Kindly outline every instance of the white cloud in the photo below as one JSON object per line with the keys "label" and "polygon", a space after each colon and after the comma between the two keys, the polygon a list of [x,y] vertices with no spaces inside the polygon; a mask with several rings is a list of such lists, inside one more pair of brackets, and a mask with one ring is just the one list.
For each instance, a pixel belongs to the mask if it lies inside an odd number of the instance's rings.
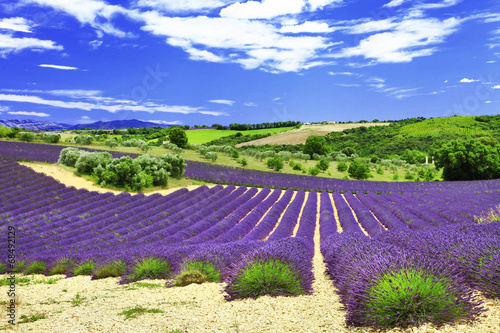
{"label": "white cloud", "polygon": [[255,103],[251,102],[247,102],[243,103],[244,106],[251,107],[255,107],[259,106]]}
{"label": "white cloud", "polygon": [[19,32],[32,33],[30,25],[32,23],[24,18],[20,17],[14,17],[12,18],[5,18],[1,20],[0,21],[0,29],[7,30],[15,31]]}
{"label": "white cloud", "polygon": [[231,100],[218,99],[216,100],[210,100],[208,101],[212,103],[223,104],[231,106],[236,102]]}
{"label": "white cloud", "polygon": [[431,18],[425,19],[410,19],[399,22],[393,31],[380,33],[372,35],[362,40],[358,46],[343,49],[340,54],[334,55],[334,57],[346,57],[361,56],[374,59],[379,62],[384,63],[389,63],[410,62],[416,57],[429,56],[437,51],[437,47],[429,47],[430,45],[442,43],[447,36],[455,32],[461,20],[454,18],[450,18],[443,21]]}
{"label": "white cloud", "polygon": [[488,101],[490,100],[486,101],[483,103],[488,104],[492,103],[492,101]]}
{"label": "white cloud", "polygon": [[49,117],[50,115],[50,114],[39,112],[34,112],[20,111],[16,111],[14,112],[8,112],[8,114],[15,115],[35,116],[38,117]]}
{"label": "white cloud", "polygon": [[156,10],[170,12],[182,12],[193,11],[208,10],[222,7],[230,3],[238,2],[235,0],[138,0],[136,5],[140,7],[147,7],[152,8]]}
{"label": "white cloud", "polygon": [[319,9],[322,9],[327,6],[334,4],[339,4],[343,2],[343,0],[308,0],[307,3],[308,6],[311,11],[315,11]]}
{"label": "white cloud", "polygon": [[0,112],[3,111],[8,111],[9,109],[9,107],[7,106],[0,106]]}
{"label": "white cloud", "polygon": [[40,64],[39,67],[50,68],[64,70],[78,70],[78,68],[77,67],[65,66],[58,65],[46,64]]}
{"label": "white cloud", "polygon": [[470,83],[479,82],[479,80],[470,79],[466,78],[461,79],[459,82],[462,83]]}
{"label": "white cloud", "polygon": [[335,84],[338,86],[345,87],[361,87],[361,85],[359,84],[350,84],[340,83]]}
{"label": "white cloud", "polygon": [[159,112],[189,114],[197,113],[204,114],[209,114],[217,116],[228,115],[223,112],[207,111],[203,110],[199,107],[172,105],[168,105],[152,103],[139,104],[139,103],[132,101],[123,101],[110,98],[106,98],[105,103],[96,104],[87,102],[71,102],[55,100],[49,100],[36,96],[4,94],[0,94],[0,101],[4,101],[45,105],[61,108],[70,109],[76,109],[88,111],[95,110],[104,110],[113,113],[121,111],[144,112],[152,113]]}
{"label": "white cloud", "polygon": [[60,11],[65,12],[73,16],[81,23],[90,25],[94,28],[108,34],[114,35],[121,38],[134,36],[132,34],[124,32],[114,27],[109,21],[113,17],[118,14],[128,15],[133,13],[120,6],[110,5],[102,1],[94,0],[23,0],[27,3],[35,3],[44,6],[48,6]]}
{"label": "white cloud", "polygon": [[221,17],[243,18],[252,19],[268,19],[283,15],[294,14],[298,14],[302,12],[305,5],[306,4],[304,0],[264,0],[260,1],[255,1],[239,2],[223,8],[220,12]]}
{"label": "white cloud", "polygon": [[500,89],[500,85],[495,85],[497,86],[493,86],[492,89]]}
{"label": "white cloud", "polygon": [[352,34],[364,34],[374,32],[384,31],[392,29],[398,26],[400,23],[395,22],[394,19],[386,19],[384,20],[373,20],[358,24],[351,27],[347,28],[348,32]]}
{"label": "white cloud", "polygon": [[401,5],[405,2],[407,2],[407,0],[392,0],[392,1],[384,5],[383,7],[396,7]]}
{"label": "white cloud", "polygon": [[417,9],[435,9],[444,8],[456,5],[457,4],[463,0],[442,0],[441,2],[437,3],[419,3],[414,7]]}
{"label": "white cloud", "polygon": [[[174,46],[180,47],[190,54],[192,58],[199,60],[237,63],[248,69],[262,68],[267,70],[284,72],[301,70],[316,58],[320,52],[333,45],[326,38],[318,36],[284,36],[280,34],[277,27],[267,22],[252,20],[245,20],[233,18],[215,18],[203,16],[191,17],[164,17],[154,12],[143,13],[142,18],[146,24],[141,28],[155,35],[167,37],[167,43]],[[232,53],[228,56],[216,55],[212,50],[217,50],[221,52],[228,51]]]}
{"label": "white cloud", "polygon": [[167,125],[181,125],[182,123],[182,121],[174,121],[156,120],[148,120],[140,119],[141,121],[154,123],[158,124]]}
{"label": "white cloud", "polygon": [[25,49],[38,50],[56,50],[60,51],[63,50],[63,47],[58,45],[54,42],[49,40],[42,40],[34,38],[15,38],[9,35],[0,34],[0,55],[4,56],[10,53],[18,52]]}
{"label": "white cloud", "polygon": [[284,25],[280,30],[281,33],[324,33],[333,31],[334,29],[329,27],[327,23],[323,22],[307,21],[302,24],[298,25],[297,24],[293,25]]}

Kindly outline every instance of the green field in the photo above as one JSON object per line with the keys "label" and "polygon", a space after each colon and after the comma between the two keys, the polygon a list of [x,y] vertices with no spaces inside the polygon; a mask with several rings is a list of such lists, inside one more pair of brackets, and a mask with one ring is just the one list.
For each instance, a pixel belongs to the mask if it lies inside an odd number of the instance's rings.
{"label": "green field", "polygon": [[470,116],[459,116],[455,117],[435,118],[412,124],[401,126],[400,133],[418,137],[427,136],[437,137],[448,134],[449,135],[474,136],[489,136],[490,132],[486,129],[482,129],[487,126],[482,123],[475,120],[475,117]]}
{"label": "green field", "polygon": [[206,143],[217,139],[238,133],[242,133],[243,135],[266,134],[268,133],[275,134],[288,131],[294,128],[292,127],[284,127],[280,128],[274,128],[242,131],[232,130],[201,129],[197,130],[190,130],[186,131],[188,138],[188,142],[191,144],[195,144],[197,145]]}

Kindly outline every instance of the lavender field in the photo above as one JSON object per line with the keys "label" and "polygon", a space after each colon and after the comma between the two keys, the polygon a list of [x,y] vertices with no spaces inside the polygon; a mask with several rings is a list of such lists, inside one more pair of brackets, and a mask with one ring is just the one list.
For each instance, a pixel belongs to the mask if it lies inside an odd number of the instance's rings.
{"label": "lavender field", "polygon": [[[257,188],[240,185],[201,186],[195,190],[180,189],[166,196],[123,193],[116,195],[68,187],[11,159],[0,159],[0,226],[2,237],[6,238],[9,230],[15,230],[16,266],[11,268],[7,259],[0,263],[2,274],[13,269],[17,273],[72,276],[91,275],[94,280],[117,276],[121,284],[148,279],[161,279],[169,286],[181,286],[205,281],[225,283],[223,293],[226,301],[263,296],[291,296],[312,294],[314,281],[313,256],[321,255],[326,265],[326,273],[335,287],[344,307],[347,325],[385,328],[417,326],[430,321],[438,326],[447,323],[476,321],[484,311],[481,297],[497,300],[500,295],[500,221],[478,225],[477,216],[485,216],[500,204],[499,180],[455,183],[384,183],[352,181],[352,186],[340,181],[314,182],[310,186],[324,192],[295,190],[302,180],[277,174],[271,186]],[[24,145],[14,148],[2,144],[1,157],[52,161],[57,152]],[[197,170],[213,177],[238,177],[237,173],[220,174],[218,170],[197,166]],[[255,274],[255,269],[263,274],[264,285],[248,287],[248,275]],[[248,173],[236,183],[266,182],[266,178],[253,176]],[[279,279],[282,275],[292,283],[283,285]],[[341,189],[345,190],[329,193],[324,190]],[[402,295],[395,300],[387,295]],[[370,190],[350,192],[353,188]]]}

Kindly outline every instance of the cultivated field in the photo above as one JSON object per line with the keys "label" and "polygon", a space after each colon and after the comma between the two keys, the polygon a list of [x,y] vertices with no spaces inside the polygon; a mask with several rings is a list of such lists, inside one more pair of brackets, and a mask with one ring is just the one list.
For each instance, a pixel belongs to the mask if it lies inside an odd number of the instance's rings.
{"label": "cultivated field", "polygon": [[292,127],[285,127],[281,128],[275,128],[252,130],[243,131],[233,130],[228,130],[206,129],[199,129],[186,131],[188,138],[190,144],[203,144],[220,138],[238,133],[242,133],[244,135],[248,135],[265,134],[269,133],[274,134],[280,133],[288,131],[292,129]]}
{"label": "cultivated field", "polygon": [[[236,169],[191,162],[189,173],[194,178],[210,179],[237,185],[182,186],[144,195],[102,189],[56,165],[0,159],[0,232],[6,245],[8,230],[15,230],[17,327],[20,331],[51,332],[375,332],[369,327],[347,327],[346,322],[366,319],[356,307],[357,299],[370,291],[362,291],[366,277],[398,276],[398,272],[415,269],[428,275],[426,281],[436,281],[436,294],[420,286],[414,278],[404,278],[401,283],[409,282],[410,298],[435,307],[434,301],[426,295],[438,295],[444,309],[430,313],[448,319],[450,307],[476,315],[460,315],[456,326],[411,325],[407,332],[498,332],[500,321],[499,287],[500,237],[499,223],[477,225],[477,216],[483,216],[500,203],[500,184],[497,180],[473,182],[418,182],[398,183],[338,180]],[[0,158],[15,155],[53,162],[57,146],[21,144],[14,149],[0,146]],[[272,271],[253,281],[260,289],[240,289],[241,278]],[[272,267],[257,268],[271,263],[281,268],[285,280],[275,281]],[[9,281],[2,278],[0,285],[4,305],[8,304]],[[0,328],[7,328],[7,312],[0,313]],[[419,313],[418,308],[402,316],[403,321]],[[194,279],[195,283],[184,285],[182,276]],[[313,188],[322,192],[286,189],[291,188]],[[451,288],[439,295],[443,283]],[[283,281],[294,282],[291,290]],[[241,184],[260,184],[259,188]],[[359,189],[355,194],[344,189]],[[387,332],[406,331],[396,328]]]}
{"label": "cultivated field", "polygon": [[390,123],[369,123],[361,124],[355,123],[357,124],[339,124],[317,125],[302,125],[300,129],[277,134],[272,136],[236,145],[236,147],[242,147],[252,145],[264,145],[268,144],[270,145],[293,144],[304,144],[309,136],[316,135],[324,136],[332,132],[340,132],[346,129],[356,128],[364,126],[364,127],[379,126],[386,126]]}

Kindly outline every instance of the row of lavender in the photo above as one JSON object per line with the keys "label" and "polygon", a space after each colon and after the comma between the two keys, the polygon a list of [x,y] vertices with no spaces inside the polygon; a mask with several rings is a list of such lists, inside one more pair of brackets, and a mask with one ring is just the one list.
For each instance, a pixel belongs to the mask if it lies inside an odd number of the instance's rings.
{"label": "row of lavender", "polygon": [[[396,192],[439,190],[443,191],[482,190],[500,190],[500,180],[457,182],[384,182],[337,179],[269,172],[224,166],[195,161],[186,161],[185,177],[216,183],[288,189],[318,191],[363,191]],[[56,163],[59,157],[60,151],[66,146],[15,142],[0,141],[0,158],[7,158],[19,160],[29,160]],[[125,153],[110,151],[114,158],[125,156],[137,157],[137,154]]]}

